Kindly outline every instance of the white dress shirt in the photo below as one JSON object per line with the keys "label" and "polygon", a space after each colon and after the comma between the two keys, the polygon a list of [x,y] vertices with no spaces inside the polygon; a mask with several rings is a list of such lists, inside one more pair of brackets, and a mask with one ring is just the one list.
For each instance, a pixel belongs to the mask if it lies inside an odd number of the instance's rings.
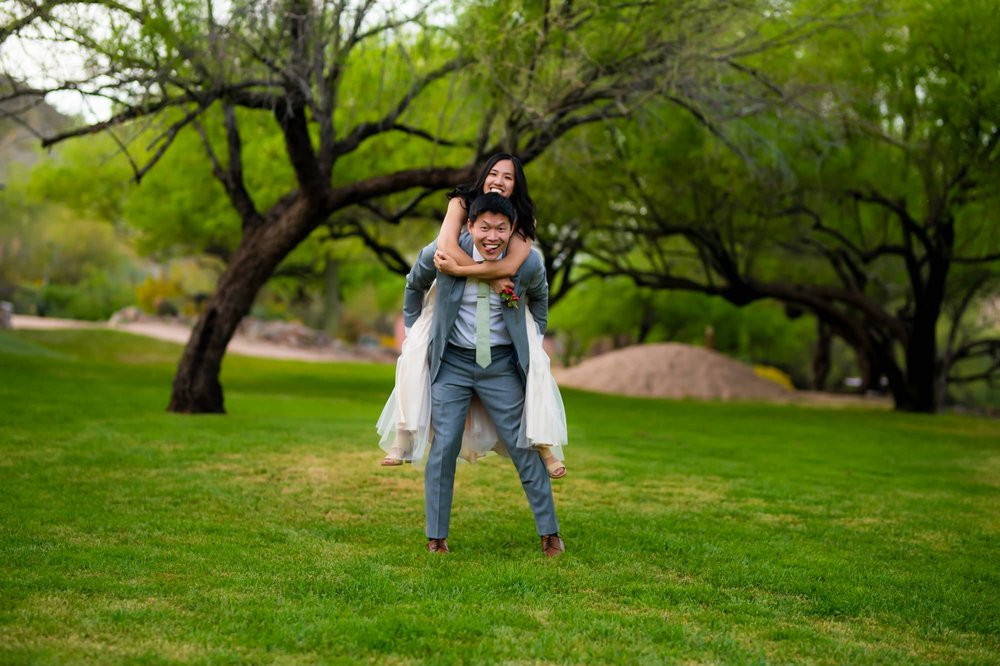
{"label": "white dress shirt", "polygon": [[[448,342],[457,346],[470,349],[476,349],[476,307],[478,295],[479,283],[478,279],[468,278],[466,282],[462,299],[455,324]],[[503,317],[502,308],[506,306],[502,301],[500,296],[490,288],[489,292],[490,314],[490,346],[509,345],[513,342],[508,333]],[[482,255],[474,244],[471,257],[478,262],[484,261]]]}

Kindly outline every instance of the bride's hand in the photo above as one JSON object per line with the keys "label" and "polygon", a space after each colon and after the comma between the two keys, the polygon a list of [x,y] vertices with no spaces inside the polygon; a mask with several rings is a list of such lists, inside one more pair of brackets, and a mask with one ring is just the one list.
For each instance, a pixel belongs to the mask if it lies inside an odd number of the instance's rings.
{"label": "bride's hand", "polygon": [[501,294],[506,289],[514,290],[514,282],[508,277],[495,279],[490,281],[491,286],[494,292]]}
{"label": "bride's hand", "polygon": [[442,272],[454,276],[460,276],[460,266],[457,261],[450,256],[440,251],[436,251],[434,257],[434,263],[436,268]]}

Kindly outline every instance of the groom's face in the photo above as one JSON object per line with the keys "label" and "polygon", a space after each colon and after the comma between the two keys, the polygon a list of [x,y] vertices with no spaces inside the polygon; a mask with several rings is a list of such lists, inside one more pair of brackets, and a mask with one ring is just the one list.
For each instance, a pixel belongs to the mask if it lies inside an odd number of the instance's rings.
{"label": "groom's face", "polygon": [[486,261],[495,261],[500,259],[509,241],[512,231],[512,226],[509,219],[501,213],[483,212],[473,221],[468,222],[469,230],[474,242],[480,253]]}

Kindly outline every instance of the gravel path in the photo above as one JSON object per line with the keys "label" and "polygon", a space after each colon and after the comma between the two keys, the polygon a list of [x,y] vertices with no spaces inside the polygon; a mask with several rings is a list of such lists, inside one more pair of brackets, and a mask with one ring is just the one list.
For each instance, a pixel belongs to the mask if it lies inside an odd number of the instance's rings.
{"label": "gravel path", "polygon": [[[70,329],[90,328],[122,331],[185,345],[190,335],[191,327],[178,323],[152,322],[136,322],[115,324],[23,315],[13,315],[12,325],[14,329]],[[316,362],[347,361],[370,362],[371,358],[343,350],[323,349],[301,349],[253,339],[237,334],[231,341],[228,347],[228,352],[247,356]]]}

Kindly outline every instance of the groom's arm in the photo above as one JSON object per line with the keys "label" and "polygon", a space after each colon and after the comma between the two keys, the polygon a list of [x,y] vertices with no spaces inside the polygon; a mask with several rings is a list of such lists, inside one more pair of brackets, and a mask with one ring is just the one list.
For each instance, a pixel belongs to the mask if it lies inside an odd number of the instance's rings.
{"label": "groom's arm", "polygon": [[547,327],[548,305],[548,286],[545,269],[538,253],[532,251],[525,263],[521,273],[527,277],[525,292],[528,298],[528,307],[535,321],[540,333],[544,334]]}
{"label": "groom's arm", "polygon": [[425,294],[437,276],[437,270],[434,265],[433,259],[437,244],[433,242],[421,250],[415,263],[406,277],[406,282],[403,307],[404,325],[408,329],[414,324],[421,313]]}

